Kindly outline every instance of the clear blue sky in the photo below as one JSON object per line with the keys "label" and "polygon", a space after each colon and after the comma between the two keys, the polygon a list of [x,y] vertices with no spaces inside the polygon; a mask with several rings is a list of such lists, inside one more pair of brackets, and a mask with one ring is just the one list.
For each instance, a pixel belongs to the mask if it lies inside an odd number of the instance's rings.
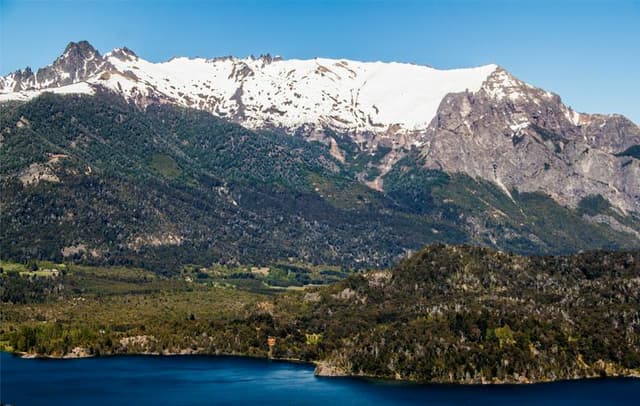
{"label": "clear blue sky", "polygon": [[640,0],[625,0],[451,1],[349,1],[267,1],[87,1],[26,1],[0,0],[0,75],[27,66],[37,68],[50,63],[60,54],[69,41],[88,40],[103,53],[115,47],[128,46],[145,59],[160,61],[176,56],[201,56],[279,54],[286,58],[306,58],[318,56],[364,60],[400,61],[431,65],[437,68],[467,67],[497,62],[525,81],[560,94],[567,103],[579,111],[623,114],[640,124]]}

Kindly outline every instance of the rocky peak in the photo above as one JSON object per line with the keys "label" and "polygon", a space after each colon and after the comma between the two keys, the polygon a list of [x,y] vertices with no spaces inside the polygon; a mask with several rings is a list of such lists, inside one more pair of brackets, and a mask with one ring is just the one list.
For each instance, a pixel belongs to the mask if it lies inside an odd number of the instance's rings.
{"label": "rocky peak", "polygon": [[481,98],[488,98],[487,103],[493,106],[491,113],[502,117],[493,117],[504,122],[507,133],[514,134],[529,126],[538,126],[563,136],[568,139],[576,139],[582,136],[578,126],[580,121],[584,116],[565,106],[558,95],[533,86],[515,77],[503,68],[499,67],[487,78],[477,96]]}
{"label": "rocky peak", "polygon": [[516,135],[529,126],[543,128],[567,140],[584,142],[591,147],[603,149],[606,153],[619,153],[632,146],[640,144],[640,128],[622,115],[583,114],[577,112],[565,105],[557,94],[537,88],[518,79],[499,66],[486,80],[477,96],[482,97],[484,93],[492,100],[488,101],[492,106],[491,113],[501,115],[504,122],[506,134]]}
{"label": "rocky peak", "polygon": [[26,67],[26,68],[22,70],[18,70],[9,75],[5,78],[0,79],[1,88],[16,92],[23,90],[23,86],[26,84],[33,83],[34,79],[34,74],[30,67]]}
{"label": "rocky peak", "polygon": [[76,42],[70,42],[65,49],[63,53],[55,62],[63,62],[69,60],[89,60],[95,58],[100,58],[100,53],[87,41],[82,41]]}
{"label": "rocky peak", "polygon": [[86,80],[110,65],[88,41],[69,42],[62,54],[50,65],[40,69],[35,73],[28,67],[23,70],[14,72],[0,80],[0,92],[17,92],[50,88],[60,87],[80,82]]}
{"label": "rocky peak", "polygon": [[501,66],[498,66],[487,78],[483,84],[482,89],[483,90],[492,97],[498,100],[509,99],[513,101],[516,101],[522,98],[527,98],[531,90],[535,89],[534,87],[517,78]]}
{"label": "rocky peak", "polygon": [[562,204],[576,208],[582,198],[600,194],[615,207],[623,211],[640,212],[640,180],[640,162],[615,155],[634,145],[640,145],[640,128],[624,117],[577,113],[563,104],[559,96],[527,84],[500,68],[490,74],[478,92],[451,93],[444,97],[435,119],[422,137],[424,144],[422,154],[427,167],[452,172],[459,172],[494,182],[507,194],[516,189],[521,192],[544,192]]}
{"label": "rocky peak", "polygon": [[59,86],[78,82],[86,79],[97,72],[104,65],[105,61],[97,50],[88,41],[81,41],[79,42],[70,42],[61,56],[57,58],[53,65],[39,70],[37,74],[37,79],[41,82],[45,82],[54,81]]}
{"label": "rocky peak", "polygon": [[261,61],[263,66],[264,66],[273,62],[281,61],[284,59],[283,58],[277,55],[273,56],[269,53],[265,53],[267,54],[261,54],[258,59],[259,60]]}
{"label": "rocky peak", "polygon": [[138,55],[133,51],[126,47],[122,47],[124,48],[115,48],[115,49],[106,55],[111,56],[123,61],[132,60],[138,59]]}

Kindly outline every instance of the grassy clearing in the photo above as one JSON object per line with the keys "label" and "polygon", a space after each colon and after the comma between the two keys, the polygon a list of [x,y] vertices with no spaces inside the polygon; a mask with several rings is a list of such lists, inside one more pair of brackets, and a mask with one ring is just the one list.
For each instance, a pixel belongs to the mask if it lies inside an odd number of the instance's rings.
{"label": "grassy clearing", "polygon": [[2,268],[4,272],[26,272],[27,268],[26,269],[26,264],[23,264],[14,262],[4,261],[0,261],[0,268]]}
{"label": "grassy clearing", "polygon": [[182,173],[178,165],[172,158],[167,155],[155,153],[151,159],[150,166],[163,176],[170,179],[175,179]]}

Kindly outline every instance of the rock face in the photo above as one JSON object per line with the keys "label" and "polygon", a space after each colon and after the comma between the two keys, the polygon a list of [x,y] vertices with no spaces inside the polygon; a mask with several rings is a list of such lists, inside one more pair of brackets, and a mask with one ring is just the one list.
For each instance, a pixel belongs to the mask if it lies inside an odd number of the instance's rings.
{"label": "rock face", "polygon": [[105,71],[113,68],[88,41],[81,41],[77,43],[72,42],[68,44],[63,54],[55,60],[53,64],[40,69],[35,73],[29,68],[10,74],[0,80],[0,87],[3,93],[9,91],[14,92],[29,91],[52,88],[57,88],[88,80],[99,72]]}
{"label": "rock face", "polygon": [[632,146],[640,144],[640,129],[624,117],[580,114],[563,105],[558,96],[530,86],[515,78],[502,69],[497,69],[485,82],[479,92],[450,94],[445,97],[434,120],[423,136],[424,145],[421,151],[428,167],[453,172],[462,172],[474,177],[490,180],[503,188],[506,194],[515,189],[522,192],[543,191],[560,203],[574,207],[586,196],[600,194],[622,211],[640,212],[640,161],[620,154]]}
{"label": "rock face", "polygon": [[0,101],[33,98],[45,90],[61,93],[93,93],[104,90],[116,93],[143,108],[153,103],[169,103],[204,110],[254,129],[273,129],[324,142],[338,160],[349,162],[349,158],[332,133],[346,136],[359,152],[373,156],[369,167],[378,171],[373,178],[362,175],[359,179],[371,188],[384,192],[384,176],[410,151],[417,151],[423,159],[425,168],[436,168],[452,173],[458,172],[493,182],[508,194],[514,191],[546,193],[563,205],[575,207],[586,197],[599,194],[623,215],[640,212],[640,162],[636,156],[624,152],[640,144],[640,128],[622,116],[577,113],[563,104],[559,96],[522,82],[497,65],[489,65],[470,69],[442,70],[407,64],[324,59],[285,60],[267,55],[242,59],[231,57],[208,59],[175,58],[167,62],[153,63],[146,61],[127,48],[116,49],[103,56],[85,41],[70,44],[53,64],[34,73],[28,68],[0,78]]}
{"label": "rock face", "polygon": [[314,373],[316,376],[327,377],[342,377],[351,375],[350,371],[345,370],[343,367],[336,365],[336,363],[328,361],[318,361]]}

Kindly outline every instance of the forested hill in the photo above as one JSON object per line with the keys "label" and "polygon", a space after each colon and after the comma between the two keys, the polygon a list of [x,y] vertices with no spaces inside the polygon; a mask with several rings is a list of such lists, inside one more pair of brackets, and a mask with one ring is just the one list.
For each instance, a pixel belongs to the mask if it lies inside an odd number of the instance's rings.
{"label": "forested hill", "polygon": [[[327,146],[293,136],[249,130],[200,111],[156,103],[141,109],[110,93],[65,96],[46,93],[27,102],[0,103],[0,217],[0,256],[23,262],[41,259],[90,263],[134,265],[169,273],[188,263],[206,265],[214,263],[266,264],[291,258],[309,264],[333,264],[348,268],[385,267],[427,243],[474,243],[522,253],[566,253],[584,249],[637,247],[639,242],[629,231],[638,225],[635,217],[624,217],[599,196],[585,199],[577,209],[564,208],[547,196],[537,193],[505,193],[494,184],[462,175],[422,169],[419,154],[410,154],[385,176],[384,191],[371,190],[359,177],[374,157],[360,150],[347,138],[333,133],[345,155],[343,161],[334,157]],[[618,225],[600,224],[589,220],[601,214],[619,219]]]}
{"label": "forested hill", "polygon": [[276,308],[283,312],[275,314],[276,325],[290,313],[300,313],[296,328],[322,333],[322,345],[318,346],[320,363],[319,372],[325,374],[361,375],[443,382],[530,382],[594,376],[640,374],[640,252],[596,252],[566,257],[525,257],[496,252],[485,248],[433,246],[420,251],[391,271],[378,271],[352,277],[333,286],[302,294],[295,302],[282,297]]}

